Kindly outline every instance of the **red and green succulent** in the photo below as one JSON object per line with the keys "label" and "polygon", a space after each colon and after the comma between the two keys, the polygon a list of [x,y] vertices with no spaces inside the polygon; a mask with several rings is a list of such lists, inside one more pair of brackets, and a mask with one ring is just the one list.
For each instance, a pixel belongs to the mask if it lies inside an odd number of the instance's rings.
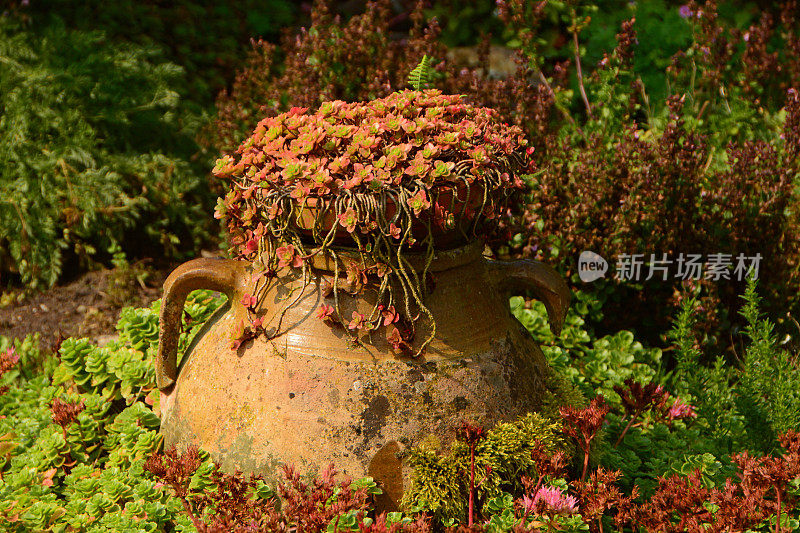
{"label": "red and green succulent", "polygon": [[[218,204],[216,216],[225,220],[235,257],[249,261],[276,276],[287,269],[301,269],[306,272],[314,255],[327,253],[335,246],[350,242],[368,260],[363,264],[382,265],[363,269],[363,277],[375,275],[381,309],[413,309],[413,317],[397,314],[405,325],[406,337],[392,345],[410,346],[417,317],[430,315],[423,304],[425,276],[409,276],[399,264],[398,250],[433,255],[434,247],[461,245],[480,237],[493,221],[493,216],[523,184],[521,177],[528,170],[527,142],[520,128],[498,122],[494,110],[469,105],[461,95],[445,95],[436,90],[406,91],[366,103],[324,102],[314,114],[302,107],[261,121],[252,135],[240,145],[236,157],[224,156],[217,161],[213,174],[229,183],[229,192]],[[354,332],[377,329],[385,319],[378,311],[371,318],[344,320],[336,309],[339,323]],[[388,296],[394,286],[401,286],[414,305],[406,307]],[[368,279],[358,282],[359,290],[370,283]],[[325,311],[324,320],[332,321],[333,313]],[[393,283],[381,282],[388,275]]]}

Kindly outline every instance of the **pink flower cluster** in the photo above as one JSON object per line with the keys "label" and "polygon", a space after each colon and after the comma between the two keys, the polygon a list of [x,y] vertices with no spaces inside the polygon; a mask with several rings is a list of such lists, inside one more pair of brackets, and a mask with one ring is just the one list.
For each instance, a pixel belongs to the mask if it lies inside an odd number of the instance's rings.
{"label": "pink flower cluster", "polygon": [[578,508],[578,502],[575,497],[565,494],[558,487],[553,487],[541,486],[534,496],[523,496],[522,502],[525,513],[550,514],[568,515],[576,513]]}
{"label": "pink flower cluster", "polygon": [[19,361],[19,355],[16,353],[14,345],[13,345],[0,355],[0,375],[8,371],[16,365]]}
{"label": "pink flower cluster", "polygon": [[689,418],[693,418],[697,416],[692,406],[683,402],[681,399],[676,397],[675,401],[667,412],[667,420],[675,420]]}

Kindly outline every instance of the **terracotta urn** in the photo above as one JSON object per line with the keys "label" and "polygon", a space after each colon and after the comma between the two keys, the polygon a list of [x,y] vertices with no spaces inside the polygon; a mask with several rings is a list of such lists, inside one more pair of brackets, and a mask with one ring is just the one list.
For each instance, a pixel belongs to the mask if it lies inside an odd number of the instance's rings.
{"label": "terracotta urn", "polygon": [[[161,391],[162,429],[167,446],[197,445],[209,452],[228,471],[239,469],[277,479],[280,465],[289,463],[305,471],[318,471],[331,462],[350,477],[372,476],[384,486],[383,509],[395,509],[410,479],[402,459],[402,450],[434,436],[443,446],[450,442],[461,419],[491,425],[540,409],[550,373],[541,350],[509,312],[508,297],[529,290],[546,305],[552,330],[559,331],[571,296],[565,283],[552,268],[532,260],[505,262],[484,258],[482,242],[476,241],[456,249],[436,252],[429,268],[430,287],[425,303],[435,320],[435,336],[419,358],[394,355],[384,335],[362,334],[355,343],[347,331],[322,322],[315,314],[320,305],[332,299],[325,287],[335,282],[333,258],[322,254],[314,258],[309,280],[292,271],[270,279],[257,308],[248,311],[240,300],[266,281],[253,276],[253,265],[241,260],[199,258],[179,266],[164,283],[156,380]],[[183,305],[188,292],[204,287],[225,293],[229,301],[203,327],[177,365],[176,351]],[[248,341],[233,350],[231,340],[238,323],[255,315],[262,319],[268,334]],[[339,295],[339,307],[347,317],[353,311],[367,313],[375,308],[376,291],[368,288],[358,296]],[[356,252],[339,251],[336,261],[361,261]],[[422,270],[423,257],[407,256],[412,267]]]}

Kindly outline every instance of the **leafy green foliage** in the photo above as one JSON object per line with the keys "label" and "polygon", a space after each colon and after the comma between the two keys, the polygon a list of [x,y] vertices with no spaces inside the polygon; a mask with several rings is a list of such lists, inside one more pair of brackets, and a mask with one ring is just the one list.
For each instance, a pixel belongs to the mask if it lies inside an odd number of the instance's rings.
{"label": "leafy green foliage", "polygon": [[[100,349],[84,339],[66,339],[61,348],[61,361],[41,353],[35,336],[13,343],[19,358],[18,366],[0,377],[0,384],[10,387],[5,394],[0,394],[0,466],[3,481],[0,485],[0,527],[5,531],[121,531],[128,530],[145,531],[188,530],[190,520],[182,514],[182,505],[143,471],[143,463],[161,444],[158,417],[147,403],[153,403],[147,393],[155,390],[153,360],[158,338],[151,335],[150,325],[157,322],[159,301],[148,310],[126,310],[118,325],[120,339]],[[187,308],[191,317],[180,342],[184,349],[204,321],[221,304],[221,298],[208,291],[198,291],[189,296]],[[52,422],[50,403],[56,398],[83,403],[84,408],[64,430]],[[197,487],[205,486],[201,478],[209,474],[210,459],[205,455],[203,465],[195,475]],[[0,336],[0,347],[6,350],[10,342]]]}
{"label": "leafy green foliage", "polygon": [[[659,477],[674,474],[685,475],[698,468],[707,484],[721,484],[734,473],[730,455],[745,448],[767,454],[776,450],[778,434],[800,427],[797,393],[800,383],[793,356],[777,343],[771,322],[762,316],[754,278],[750,279],[743,298],[745,302],[742,312],[747,324],[744,334],[748,342],[738,367],[720,356],[709,366],[702,364],[702,353],[695,338],[696,298],[685,298],[669,337],[674,342],[676,366],[670,373],[661,368],[661,350],[643,347],[630,332],[620,332],[597,339],[584,322],[584,318],[600,319],[602,302],[592,293],[577,292],[560,337],[555,338],[547,326],[547,315],[543,305],[517,297],[511,299],[512,312],[528,329],[540,344],[552,367],[565,376],[588,397],[600,393],[619,410],[619,395],[612,389],[630,378],[642,383],[655,382],[670,387],[677,398],[692,406],[697,418],[667,422],[649,414],[632,426],[616,448],[606,439],[596,457],[603,465],[624,472],[619,485],[629,490],[635,486],[646,496],[657,490]],[[621,434],[628,421],[616,410],[608,415],[606,433],[616,436]]]}
{"label": "leafy green foliage", "polygon": [[198,245],[204,237],[210,197],[198,169],[189,161],[197,149],[192,138],[202,116],[184,107],[176,90],[185,75],[177,65],[168,62],[158,49],[130,44],[113,45],[102,33],[70,30],[55,16],[29,27],[5,15],[0,20],[0,230],[0,272],[17,272],[24,283],[34,288],[52,285],[61,273],[66,253],[88,261],[120,242],[127,253],[140,252],[146,243],[170,256],[180,249]]}
{"label": "leafy green foliage", "polygon": [[622,386],[626,379],[632,378],[640,382],[649,382],[657,375],[662,353],[659,348],[646,348],[628,331],[622,331],[596,339],[593,332],[586,324],[586,320],[601,318],[602,301],[595,294],[578,291],[573,295],[575,302],[570,306],[560,335],[556,338],[549,329],[544,304],[538,301],[526,301],[521,297],[511,297],[510,304],[512,314],[525,326],[540,345],[550,366],[556,374],[566,377],[584,396],[590,398],[600,394],[614,403],[619,400],[613,386]]}
{"label": "leafy green foliage", "polygon": [[[161,300],[157,300],[149,309],[124,308],[118,324],[119,338],[102,347],[97,346],[87,339],[70,338],[63,342],[60,350],[61,364],[54,373],[53,381],[55,385],[71,382],[84,391],[96,393],[109,400],[124,400],[127,404],[144,399],[151,392],[156,392],[153,361],[156,355],[158,340],[158,324]],[[220,304],[219,298],[212,292],[206,290],[193,292],[193,297],[186,303],[184,321],[189,330],[179,340],[179,352],[183,353],[194,335]]]}
{"label": "leafy green foliage", "polygon": [[232,78],[233,71],[240,63],[252,36],[277,37],[280,28],[292,24],[298,7],[288,0],[257,0],[207,2],[188,0],[161,2],[157,0],[122,0],[111,3],[100,0],[50,0],[46,2],[31,1],[18,13],[34,24],[45,23],[50,15],[60,16],[69,28],[81,31],[102,31],[114,42],[125,42],[148,46],[154,45],[163,50],[170,61],[182,66],[187,71],[187,77],[181,84],[181,92],[205,107]]}
{"label": "leafy green foliage", "polygon": [[10,384],[11,382],[20,383],[24,380],[31,379],[40,375],[51,375],[59,362],[38,347],[40,335],[36,333],[21,340],[12,341],[0,334],[0,352],[4,352],[10,349],[14,349],[16,354],[20,358],[20,362],[4,374],[0,379],[0,386]]}
{"label": "leafy green foliage", "polygon": [[717,357],[710,366],[701,364],[701,353],[694,338],[694,325],[697,303],[695,298],[686,298],[670,335],[676,344],[677,365],[671,379],[676,389],[697,407],[698,423],[694,429],[699,432],[700,442],[706,442],[705,450],[720,457],[745,448],[763,453],[771,453],[777,445],[776,435],[800,427],[800,401],[797,393],[800,381],[795,355],[779,344],[774,332],[774,323],[761,315],[761,298],[756,291],[757,281],[750,276],[743,296],[744,304],[740,311],[746,323],[742,333],[746,344],[737,366],[732,365],[722,357]]}
{"label": "leafy green foliage", "polygon": [[[743,414],[747,424],[746,428],[754,444],[762,440],[760,448],[768,452],[775,439],[775,435],[800,427],[800,370],[797,366],[796,359],[789,352],[778,345],[773,323],[760,314],[761,298],[756,291],[756,281],[752,276],[742,297],[745,303],[741,311],[746,323],[744,333],[749,342],[742,358],[742,368],[735,391],[739,398],[738,405]],[[775,433],[770,434],[765,428],[771,429]]]}

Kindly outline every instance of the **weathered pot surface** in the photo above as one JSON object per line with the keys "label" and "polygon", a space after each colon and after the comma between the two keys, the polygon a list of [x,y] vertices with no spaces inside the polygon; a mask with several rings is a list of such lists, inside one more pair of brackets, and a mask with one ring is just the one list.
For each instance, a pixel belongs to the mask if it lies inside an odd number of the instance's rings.
{"label": "weathered pot surface", "polygon": [[[280,464],[290,463],[302,470],[317,471],[333,461],[339,470],[353,477],[371,475],[384,486],[383,509],[395,508],[409,479],[398,452],[434,435],[443,445],[451,441],[459,421],[466,419],[490,426],[540,408],[549,372],[542,352],[508,310],[508,295],[528,288],[547,305],[552,329],[560,330],[570,295],[558,273],[536,261],[499,262],[482,257],[482,243],[476,242],[459,249],[437,253],[430,267],[435,285],[425,301],[436,322],[436,337],[418,359],[394,356],[382,332],[353,345],[345,331],[331,327],[315,317],[316,309],[327,301],[320,286],[333,275],[325,261],[316,261],[308,287],[297,277],[283,276],[273,279],[256,314],[263,317],[272,338],[259,337],[232,351],[231,338],[237,323],[248,316],[240,301],[243,294],[254,293],[248,263],[221,259],[196,259],[177,268],[165,282],[157,372],[161,392],[162,426],[166,446],[195,444],[208,451],[227,470],[241,469],[275,478]],[[208,288],[227,293],[230,302],[210,319],[176,368],[177,339],[183,304],[190,290]],[[353,310],[368,314],[374,303],[374,292],[356,297],[339,294],[341,314],[348,318]],[[285,312],[280,331],[273,331],[280,313]],[[426,335],[418,334],[414,343],[420,343]]]}

